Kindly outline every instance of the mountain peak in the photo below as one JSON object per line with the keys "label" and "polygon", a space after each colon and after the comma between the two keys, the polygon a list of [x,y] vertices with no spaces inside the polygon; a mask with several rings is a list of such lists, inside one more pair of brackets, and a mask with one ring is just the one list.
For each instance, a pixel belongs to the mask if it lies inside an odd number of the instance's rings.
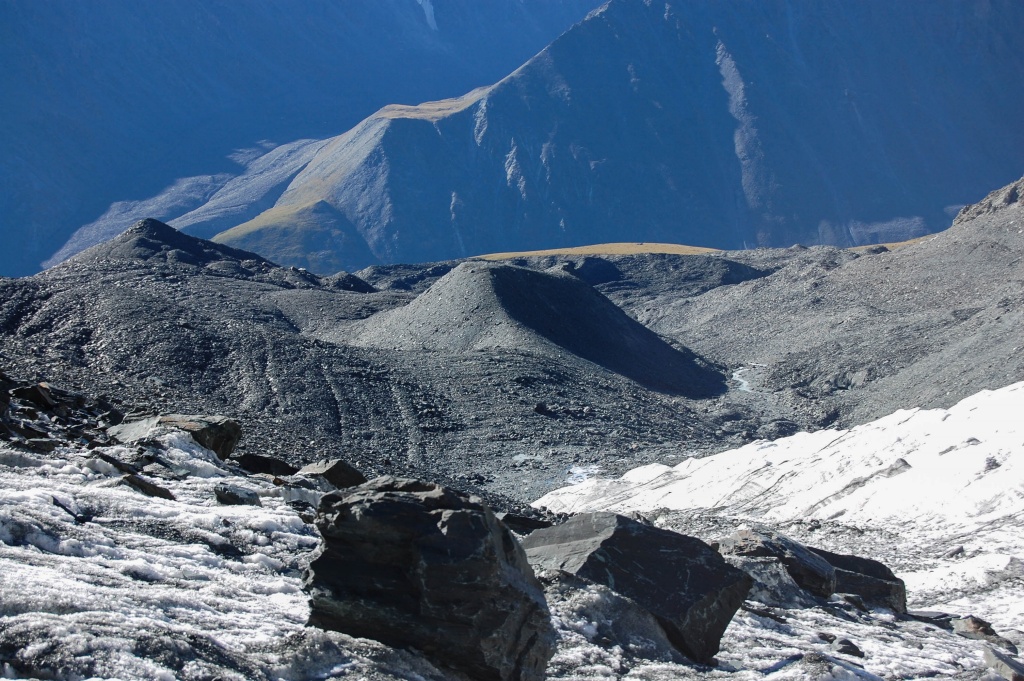
{"label": "mountain peak", "polygon": [[80,263],[107,260],[145,262],[159,261],[197,266],[203,266],[215,261],[254,261],[261,266],[276,267],[273,263],[256,254],[190,236],[156,219],[146,218],[137,222],[113,239],[95,246],[72,258],[68,262]]}

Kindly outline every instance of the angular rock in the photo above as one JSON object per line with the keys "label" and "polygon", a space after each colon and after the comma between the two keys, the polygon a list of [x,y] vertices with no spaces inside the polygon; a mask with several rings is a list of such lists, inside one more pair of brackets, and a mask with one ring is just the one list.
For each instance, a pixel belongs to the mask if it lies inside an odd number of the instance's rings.
{"label": "angular rock", "polygon": [[853,642],[846,638],[840,638],[832,643],[831,647],[835,652],[856,657],[865,657],[864,653]]}
{"label": "angular rock", "polygon": [[836,581],[835,591],[841,593],[851,593],[860,596],[866,603],[888,608],[898,613],[906,613],[906,588],[904,582],[900,579],[886,566],[879,561],[852,555],[838,554],[808,546],[811,551],[824,559],[834,568]]}
{"label": "angular rock", "polygon": [[187,433],[200,445],[212,451],[222,460],[226,460],[234,449],[241,436],[241,427],[239,423],[226,417],[217,415],[191,415],[171,414],[152,417],[136,421],[126,422],[107,429],[107,435],[122,443],[138,442],[152,437],[155,431],[164,428],[179,430]]}
{"label": "angular rock", "polygon": [[276,476],[287,476],[295,474],[299,469],[286,462],[276,458],[269,456],[247,453],[229,459],[236,463],[247,472],[255,474],[266,474]]}
{"label": "angular rock", "polygon": [[214,487],[215,496],[218,502],[225,505],[243,505],[262,506],[259,496],[255,491],[249,490],[235,485],[219,484]]}
{"label": "angular rock", "polygon": [[18,387],[11,391],[12,396],[30,402],[43,409],[51,409],[57,406],[57,402],[52,395],[48,384],[44,383],[40,383],[31,385]]}
{"label": "angular rock", "polygon": [[337,489],[343,489],[356,486],[366,482],[366,477],[356,469],[340,459],[324,460],[305,466],[298,471],[300,475],[313,476],[320,476]]}
{"label": "angular rock", "polygon": [[527,535],[536,530],[552,526],[550,521],[545,520],[508,512],[497,512],[496,517],[504,524],[514,532],[520,535]]}
{"label": "angular rock", "polygon": [[656,617],[671,642],[683,653],[695,661],[707,662],[718,652],[721,636],[750,589],[753,580],[745,573],[727,564],[723,558],[698,539],[647,525],[614,513],[601,512],[576,515],[560,525],[535,531],[522,540],[530,563],[545,569],[558,569],[604,585],[637,602]]}
{"label": "angular rock", "polygon": [[992,628],[990,623],[972,615],[961,618],[953,618],[951,622],[954,633],[966,638],[981,640],[998,645],[1013,654],[1019,653],[1016,646],[1010,641],[1001,636]]}
{"label": "angular rock", "polygon": [[815,598],[797,584],[785,567],[778,559],[771,557],[736,556],[727,554],[723,556],[727,563],[743,571],[753,579],[754,583],[747,597],[748,600],[756,601],[770,606],[786,608],[799,608],[812,607],[817,604]]}
{"label": "angular rock", "polygon": [[987,665],[994,671],[1008,681],[1024,681],[1024,663],[999,651],[986,647],[984,651],[984,658]]}
{"label": "angular rock", "polygon": [[522,549],[509,531],[478,500],[430,483],[387,476],[321,498],[316,524],[324,540],[305,575],[304,587],[311,599],[310,625],[372,639],[397,647],[415,647],[434,661],[480,679],[533,681],[544,678],[546,666],[554,651],[555,637],[543,593]]}
{"label": "angular rock", "polygon": [[834,592],[836,583],[835,570],[827,561],[803,545],[783,535],[767,530],[759,530],[744,528],[737,531],[732,535],[719,541],[719,550],[722,554],[763,558],[768,557],[778,559],[800,587],[814,595],[827,598]]}
{"label": "angular rock", "polygon": [[155,484],[138,475],[132,474],[128,474],[121,478],[121,483],[131,487],[137,491],[150,496],[175,501],[174,495],[165,488]]}

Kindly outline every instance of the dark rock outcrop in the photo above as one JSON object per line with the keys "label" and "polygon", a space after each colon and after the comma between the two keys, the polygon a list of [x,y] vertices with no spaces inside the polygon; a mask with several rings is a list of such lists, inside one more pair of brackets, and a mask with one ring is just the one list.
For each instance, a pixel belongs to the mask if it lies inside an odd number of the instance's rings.
{"label": "dark rock outcrop", "polygon": [[1018,653],[1016,646],[1010,641],[1001,636],[994,630],[989,622],[972,615],[951,619],[952,629],[957,635],[967,638],[986,641],[999,646],[1014,654]]}
{"label": "dark rock outcrop", "polygon": [[234,485],[221,484],[214,487],[214,491],[217,501],[222,504],[227,505],[241,505],[262,506],[259,496],[255,491],[250,490]]}
{"label": "dark rock outcrop", "polygon": [[604,585],[642,605],[656,617],[672,644],[693,660],[707,663],[718,650],[721,636],[750,589],[752,581],[745,573],[728,565],[723,558],[698,539],[647,525],[614,513],[601,512],[577,515],[561,525],[535,531],[522,541],[531,564],[544,569],[558,569]]}
{"label": "dark rock outcrop", "polygon": [[900,579],[886,566],[878,561],[851,555],[838,554],[808,546],[811,551],[824,559],[835,569],[835,592],[857,594],[867,603],[888,608],[898,613],[906,613],[906,590],[904,582]]}
{"label": "dark rock outcrop", "polygon": [[298,471],[300,475],[321,477],[337,489],[343,489],[359,485],[367,481],[366,477],[356,469],[341,459],[329,459],[306,465]]}
{"label": "dark rock outcrop", "polygon": [[836,590],[836,581],[835,570],[826,560],[803,545],[780,534],[767,530],[758,530],[745,528],[739,530],[732,535],[719,541],[719,551],[724,554],[747,557],[766,558],[775,558],[783,564],[795,582],[803,589],[816,596],[827,598]]}
{"label": "dark rock outcrop", "polygon": [[166,488],[151,482],[140,475],[132,474],[128,474],[121,478],[121,483],[139,492],[148,496],[174,501],[176,497]]}
{"label": "dark rock outcrop", "polygon": [[241,437],[241,427],[238,422],[223,416],[215,415],[193,415],[169,414],[120,424],[107,430],[110,436],[123,443],[134,442],[150,438],[154,429],[165,428],[179,430],[187,433],[200,445],[212,451],[222,460],[226,460],[231,454]]}
{"label": "dark rock outcrop", "polygon": [[510,529],[514,532],[520,535],[527,535],[536,530],[552,526],[551,521],[510,512],[503,512],[496,513],[497,518]]}
{"label": "dark rock outcrop", "polygon": [[321,500],[316,524],[324,540],[303,581],[311,602],[310,625],[372,639],[394,646],[416,648],[438,663],[464,672],[477,679],[516,680],[542,680],[546,665],[554,651],[554,634],[542,591],[519,544],[488,508],[475,500],[435,484],[383,476],[351,489],[328,494]]}
{"label": "dark rock outcrop", "polygon": [[295,474],[299,469],[286,462],[276,458],[268,456],[250,453],[246,453],[239,456],[234,456],[229,460],[236,463],[247,472],[257,474],[266,474],[276,476],[287,476]]}

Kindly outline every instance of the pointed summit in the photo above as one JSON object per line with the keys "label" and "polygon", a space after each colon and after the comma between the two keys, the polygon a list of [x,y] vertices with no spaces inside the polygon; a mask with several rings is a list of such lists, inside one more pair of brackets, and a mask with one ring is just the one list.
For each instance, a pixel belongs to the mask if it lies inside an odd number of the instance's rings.
{"label": "pointed summit", "polygon": [[188,265],[201,266],[218,261],[251,261],[269,267],[277,267],[273,263],[253,253],[189,236],[158,220],[147,218],[134,223],[131,227],[112,239],[86,250],[70,259],[68,263],[81,263],[112,260],[121,261],[182,263]]}

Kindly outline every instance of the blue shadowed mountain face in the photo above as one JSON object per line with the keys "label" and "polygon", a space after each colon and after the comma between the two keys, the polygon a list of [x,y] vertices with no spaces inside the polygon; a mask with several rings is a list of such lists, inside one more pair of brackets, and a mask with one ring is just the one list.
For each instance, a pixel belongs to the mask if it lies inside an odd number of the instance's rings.
{"label": "blue shadowed mountain face", "polygon": [[0,229],[6,246],[0,254],[0,275],[32,274],[81,226],[101,216],[114,201],[154,196],[183,178],[191,178],[167,210],[185,212],[208,200],[227,178],[249,168],[254,157],[283,142],[337,135],[388,102],[415,102],[458,94],[501,78],[594,8],[598,0],[337,0],[232,2],[223,0],[172,0],[140,3],[134,0],[52,1],[4,0],[0,4],[0,82],[4,102],[0,141]]}
{"label": "blue shadowed mountain face", "polygon": [[[337,137],[322,136],[313,123],[280,114],[304,136],[281,136],[228,162],[219,156],[208,161],[206,174],[163,174],[158,192],[117,195],[120,202],[99,207],[49,264],[116,233],[139,217],[154,216],[190,233],[261,253],[272,260],[325,273],[377,263],[428,261],[478,254],[613,241],[664,241],[725,248],[821,243],[845,246],[907,239],[946,228],[959,207],[1020,176],[1024,160],[1024,132],[1018,121],[1024,100],[1024,4],[1015,1],[900,3],[878,0],[793,2],[611,0],[495,85],[440,93],[421,62],[420,97],[381,99],[398,104],[434,100],[417,106],[386,106]],[[426,43],[395,42],[401,49],[444,54],[436,42],[447,24],[483,55],[479,13],[445,14],[443,3],[407,5],[410,33]],[[369,62],[354,78],[385,82],[385,67]],[[528,4],[511,3],[520,18]]]}
{"label": "blue shadowed mountain face", "polygon": [[[283,262],[315,266],[310,261],[294,260],[290,249],[312,209],[333,212],[330,233],[363,240],[378,262],[426,261],[477,254],[620,241],[657,241],[726,248],[822,243],[846,246],[908,239],[946,228],[959,207],[1020,176],[1024,162],[1024,130],[1017,124],[1024,96],[1024,4],[1017,2],[968,3],[950,0],[926,3],[854,2],[650,2],[614,0],[578,24],[505,80],[455,100],[385,109],[322,147],[269,210],[214,238]],[[365,266],[366,247],[339,249],[328,270]]]}

